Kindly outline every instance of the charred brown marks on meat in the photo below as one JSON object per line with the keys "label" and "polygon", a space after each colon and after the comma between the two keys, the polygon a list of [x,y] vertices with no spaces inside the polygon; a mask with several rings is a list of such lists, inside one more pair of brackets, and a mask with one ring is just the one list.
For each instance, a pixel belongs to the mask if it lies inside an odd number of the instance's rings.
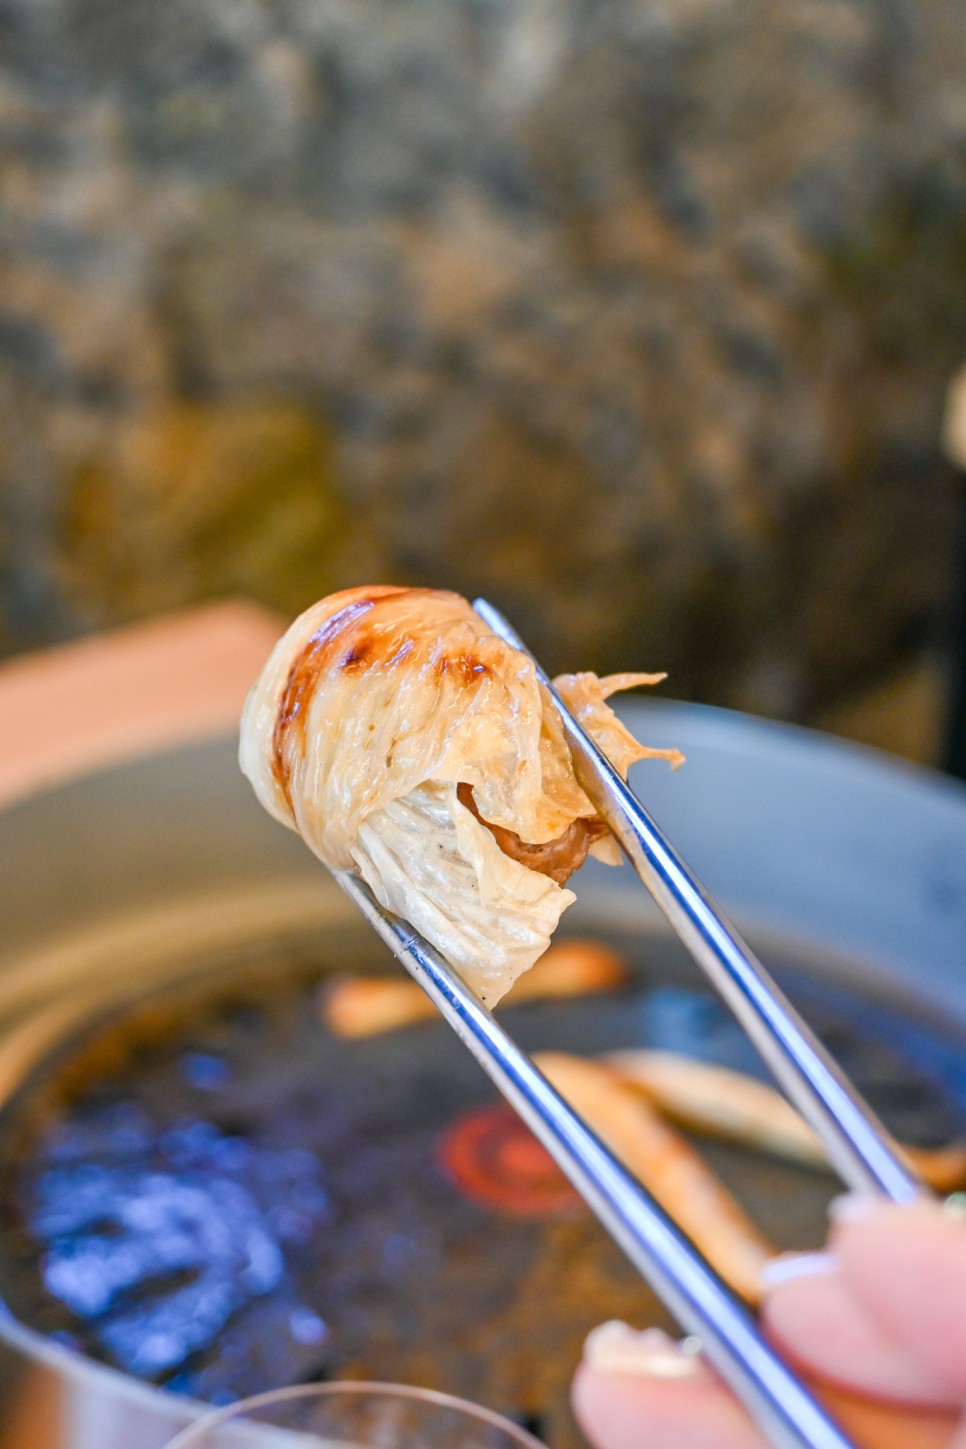
{"label": "charred brown marks on meat", "polygon": [[273,733],[271,761],[272,774],[292,810],[291,773],[295,742],[304,751],[305,717],[312,694],[321,675],[334,667],[349,673],[362,672],[377,663],[388,668],[400,663],[412,652],[413,640],[405,637],[395,644],[391,657],[383,660],[376,620],[380,611],[398,604],[402,596],[426,593],[423,589],[380,587],[353,597],[319,627],[293,659],[279,703]]}
{"label": "charred brown marks on meat", "polygon": [[366,667],[372,656],[374,642],[370,639],[363,639],[353,643],[339,663],[339,668],[344,672],[357,672]]}
{"label": "charred brown marks on meat", "polygon": [[308,703],[320,675],[331,663],[335,651],[342,646],[346,632],[364,615],[374,607],[374,600],[364,598],[353,601],[326,620],[299,651],[293,660],[280,698],[273,731],[271,761],[273,775],[291,810],[291,746],[296,735],[304,746],[305,715]]}
{"label": "charred brown marks on meat", "polygon": [[570,875],[583,864],[592,845],[608,834],[607,826],[596,817],[578,818],[556,839],[542,844],[525,843],[516,833],[486,820],[479,813],[471,786],[462,782],[457,788],[457,798],[491,832],[504,854],[528,868],[549,877],[559,885],[564,885]]}
{"label": "charred brown marks on meat", "polygon": [[439,677],[452,676],[458,683],[470,686],[481,683],[491,672],[490,666],[470,651],[464,650],[457,653],[440,653],[433,662],[434,670]]}

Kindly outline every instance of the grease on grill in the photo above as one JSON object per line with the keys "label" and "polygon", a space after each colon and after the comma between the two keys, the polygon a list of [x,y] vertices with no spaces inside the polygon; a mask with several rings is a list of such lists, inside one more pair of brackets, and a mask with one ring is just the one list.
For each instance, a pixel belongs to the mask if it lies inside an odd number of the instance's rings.
{"label": "grease on grill", "polygon": [[544,1148],[507,1104],[501,1101],[461,1114],[443,1134],[438,1147],[438,1160],[458,1190],[472,1200],[501,1213],[528,1218],[544,1218],[582,1209],[582,1199]]}
{"label": "grease on grill", "polygon": [[[467,1053],[440,1022],[417,1025],[368,1041],[330,1036],[313,1009],[319,974],[285,976],[285,963],[263,960],[258,971],[273,995],[239,994],[191,1006],[178,994],[81,1043],[27,1088],[0,1150],[8,1165],[0,1192],[0,1270],[4,1297],[20,1318],[63,1343],[173,1389],[219,1403],[280,1384],[330,1377],[381,1377],[438,1387],[540,1420],[557,1449],[579,1444],[566,1404],[569,1379],[586,1331],[607,1316],[673,1326],[590,1216],[569,1197],[538,1202],[545,1164],[523,1144],[497,1142],[498,1167],[522,1163],[533,1215],[498,1200],[507,1184],[478,1181],[479,1161],[454,1123],[491,1125],[495,1094]],[[962,1126],[962,1045],[902,1013],[796,977],[795,994],[823,1033],[839,1032],[842,1062],[908,1141],[944,1141]],[[598,1052],[632,1044],[683,1051],[741,1070],[761,1071],[745,1039],[713,998],[667,981],[681,966],[649,946],[649,977],[625,992],[516,1007],[512,1030],[525,1047]],[[819,1235],[834,1180],[712,1144],[701,1148],[778,1244],[803,1247]]]}

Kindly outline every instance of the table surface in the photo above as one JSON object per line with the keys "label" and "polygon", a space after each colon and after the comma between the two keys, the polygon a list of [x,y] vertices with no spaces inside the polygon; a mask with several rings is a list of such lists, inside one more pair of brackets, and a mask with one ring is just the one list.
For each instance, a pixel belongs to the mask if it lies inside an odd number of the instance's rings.
{"label": "table surface", "polygon": [[0,667],[0,807],[31,792],[121,760],[145,755],[162,748],[222,735],[236,726],[246,694],[285,624],[269,611],[245,602],[226,601],[168,615],[14,659]]}

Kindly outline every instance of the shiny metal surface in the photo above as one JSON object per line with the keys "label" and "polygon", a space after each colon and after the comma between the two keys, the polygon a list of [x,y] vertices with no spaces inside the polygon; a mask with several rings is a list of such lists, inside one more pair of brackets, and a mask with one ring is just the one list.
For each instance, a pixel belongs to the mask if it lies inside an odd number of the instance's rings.
{"label": "shiny metal surface", "polygon": [[761,1335],[749,1314],[647,1190],[626,1171],[484,1007],[438,952],[405,922],[383,910],[363,881],[347,873],[337,874],[338,883],[426,993],[496,1085],[565,1172],[619,1246],[687,1331],[698,1336],[709,1360],[730,1385],[776,1449],[853,1449],[852,1444]]}
{"label": "shiny metal surface", "polygon": [[204,1412],[203,1407],[165,1395],[122,1375],[68,1353],[10,1321],[0,1321],[3,1345],[0,1354],[0,1446],[4,1449],[164,1449],[172,1437]]}
{"label": "shiny metal surface", "polygon": [[[228,954],[240,943],[343,925],[357,913],[299,840],[267,818],[237,770],[235,739],[227,737],[125,764],[28,799],[0,813],[0,1097],[74,1020],[151,984],[189,974],[216,950]],[[677,775],[641,768],[639,791],[714,894],[767,956],[767,941],[792,943],[818,976],[915,998],[927,1009],[966,1023],[966,791],[954,782],[818,736],[709,709],[650,702],[621,710],[633,729],[650,744],[680,746],[689,762]],[[74,1355],[11,1322],[0,1320],[0,1447],[9,1449],[160,1449],[193,1412],[190,1405]],[[611,922],[633,930],[657,924],[657,912],[629,869],[615,871],[592,863],[581,872],[568,924],[588,934]]]}
{"label": "shiny metal surface", "polygon": [[558,707],[579,782],[620,843],[639,876],[690,953],[735,1015],[785,1091],[823,1141],[830,1159],[853,1191],[879,1192],[900,1203],[911,1202],[925,1190],[900,1157],[885,1128],[814,1035],[618,773],[571,714],[552,683],[507,621],[484,600],[476,599],[474,608],[503,640],[529,657]]}

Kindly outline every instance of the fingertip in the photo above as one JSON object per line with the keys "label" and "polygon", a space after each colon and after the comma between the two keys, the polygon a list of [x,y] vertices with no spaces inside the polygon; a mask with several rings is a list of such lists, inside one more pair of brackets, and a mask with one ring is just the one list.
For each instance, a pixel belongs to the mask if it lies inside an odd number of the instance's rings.
{"label": "fingertip", "polygon": [[764,1443],[743,1410],[715,1377],[707,1370],[678,1377],[654,1377],[639,1373],[618,1373],[602,1370],[585,1361],[578,1367],[572,1386],[572,1406],[581,1428],[595,1449],[664,1449],[764,1449]]}
{"label": "fingertip", "polygon": [[966,1394],[966,1324],[960,1307],[966,1300],[966,1226],[955,1198],[950,1205],[926,1198],[909,1205],[878,1203],[860,1208],[839,1206],[834,1215],[830,1243],[849,1293],[911,1361],[949,1393]]}
{"label": "fingertip", "polygon": [[[853,1289],[837,1254],[803,1256],[786,1264],[784,1271],[770,1273],[762,1308],[763,1320],[769,1335],[786,1355],[829,1383],[837,1384],[889,1401],[927,1407],[946,1407],[951,1401],[950,1388],[934,1367],[928,1354],[915,1358]],[[881,1278],[884,1269],[880,1261],[878,1271]]]}

